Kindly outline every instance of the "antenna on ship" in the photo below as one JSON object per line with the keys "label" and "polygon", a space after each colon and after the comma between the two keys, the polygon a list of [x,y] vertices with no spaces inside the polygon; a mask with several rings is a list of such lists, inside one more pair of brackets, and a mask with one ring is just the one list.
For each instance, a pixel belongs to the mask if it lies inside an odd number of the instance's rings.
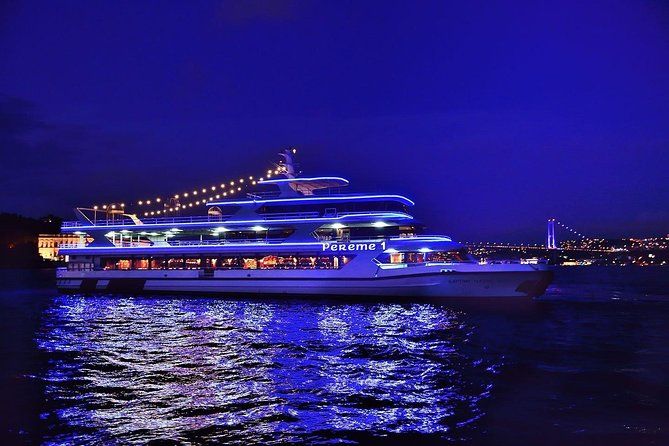
{"label": "antenna on ship", "polygon": [[296,173],[294,164],[293,159],[293,155],[295,155],[297,151],[296,147],[291,147],[283,150],[278,154],[284,158],[278,165],[276,165],[279,170],[279,172],[284,174],[288,178],[295,178],[299,172]]}

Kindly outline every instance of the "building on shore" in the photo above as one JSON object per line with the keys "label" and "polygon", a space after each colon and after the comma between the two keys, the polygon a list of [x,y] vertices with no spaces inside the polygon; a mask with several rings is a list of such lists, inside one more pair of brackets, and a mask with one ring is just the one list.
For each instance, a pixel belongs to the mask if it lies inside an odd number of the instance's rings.
{"label": "building on shore", "polygon": [[39,234],[37,243],[39,256],[46,260],[57,261],[65,260],[64,257],[59,255],[59,248],[64,244],[68,245],[77,244],[84,242],[89,242],[93,239],[89,237],[82,241],[82,236],[74,234]]}

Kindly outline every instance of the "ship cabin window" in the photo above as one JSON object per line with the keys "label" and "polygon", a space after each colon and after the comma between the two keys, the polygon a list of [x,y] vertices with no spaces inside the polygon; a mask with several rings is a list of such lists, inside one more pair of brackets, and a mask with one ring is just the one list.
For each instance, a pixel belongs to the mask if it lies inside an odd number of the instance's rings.
{"label": "ship cabin window", "polygon": [[343,241],[367,239],[373,239],[397,236],[400,236],[400,231],[398,226],[391,226],[378,228],[370,226],[368,227],[354,227],[337,229],[325,227],[319,229],[315,231],[318,240],[338,240]]}
{"label": "ship cabin window", "polygon": [[475,260],[468,254],[466,250],[453,250],[449,251],[438,251],[425,253],[417,252],[383,253],[375,259],[383,264],[412,264],[432,262],[437,263],[469,263]]}
{"label": "ship cabin window", "polygon": [[92,271],[94,268],[94,264],[89,262],[71,262],[67,264],[67,270],[72,271]]}
{"label": "ship cabin window", "polygon": [[150,263],[150,269],[166,269],[166,259],[163,257],[152,257]]}
{"label": "ship cabin window", "polygon": [[133,269],[142,270],[150,269],[149,268],[149,259],[147,258],[137,258],[133,259]]}
{"label": "ship cabin window", "polygon": [[408,213],[408,206],[398,201],[387,200],[373,201],[364,201],[337,202],[336,207],[331,203],[310,204],[304,203],[269,205],[264,205],[257,210],[258,214],[266,214],[289,215],[297,213],[318,213],[319,216],[334,216],[348,213],[365,212],[399,212]]}
{"label": "ship cabin window", "polygon": [[185,261],[185,269],[199,269],[201,265],[201,259],[199,258],[186,258]]}
{"label": "ship cabin window", "polygon": [[104,258],[101,263],[102,269],[107,270],[127,270],[132,269],[132,259],[126,258]]}
{"label": "ship cabin window", "polygon": [[138,270],[211,269],[328,269],[340,269],[350,262],[354,256],[311,255],[307,256],[298,254],[283,254],[279,255],[266,255],[199,257],[166,257],[156,256],[148,258],[139,257],[135,258],[101,258],[101,266],[103,270]]}
{"label": "ship cabin window", "polygon": [[184,259],[181,257],[169,257],[167,261],[167,269],[183,269],[184,267]]}
{"label": "ship cabin window", "polygon": [[222,269],[235,269],[240,268],[241,263],[240,262],[240,258],[236,257],[225,256],[220,258],[219,257],[218,267]]}
{"label": "ship cabin window", "polygon": [[[283,254],[285,255],[272,255],[253,257],[242,257],[237,264],[241,266],[241,269],[340,269],[348,263],[354,256],[310,256]],[[236,269],[240,268],[239,266],[231,266],[235,263],[228,260],[221,262],[221,269]]]}
{"label": "ship cabin window", "polygon": [[243,269],[257,269],[258,267],[258,260],[255,258],[243,258],[242,261]]}

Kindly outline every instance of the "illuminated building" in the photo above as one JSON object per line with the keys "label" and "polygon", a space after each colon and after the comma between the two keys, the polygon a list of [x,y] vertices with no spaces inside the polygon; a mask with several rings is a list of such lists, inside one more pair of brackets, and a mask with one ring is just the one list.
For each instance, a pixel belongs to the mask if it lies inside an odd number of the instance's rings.
{"label": "illuminated building", "polygon": [[38,249],[38,253],[43,259],[55,261],[58,260],[64,260],[65,256],[59,254],[60,247],[64,245],[69,246],[73,244],[78,244],[92,241],[92,237],[85,238],[78,234],[70,233],[64,233],[62,234],[39,234],[37,243]]}

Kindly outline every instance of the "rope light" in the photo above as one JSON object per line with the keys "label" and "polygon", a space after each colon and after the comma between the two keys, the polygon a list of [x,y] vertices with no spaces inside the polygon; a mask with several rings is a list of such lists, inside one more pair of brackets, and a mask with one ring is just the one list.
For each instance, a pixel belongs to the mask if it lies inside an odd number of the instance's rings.
{"label": "rope light", "polygon": [[[195,188],[191,192],[187,191],[180,194],[175,194],[169,197],[165,196],[134,201],[134,205],[144,207],[153,206],[164,203],[164,209],[148,209],[142,212],[144,216],[165,214],[169,212],[174,212],[186,208],[192,208],[193,206],[206,205],[207,202],[234,194],[242,191],[243,187],[249,187],[273,176],[286,169],[281,165],[278,170],[269,169],[265,176],[255,177],[253,175],[249,176],[247,181],[243,176],[236,180],[232,180],[227,183],[223,182],[218,185],[213,185],[199,189]],[[120,207],[123,211],[127,205],[124,203],[110,203],[108,204],[92,206],[94,210],[102,210],[107,211],[111,209],[115,210]],[[209,192],[217,191],[220,187],[219,193],[208,197],[193,202],[181,203],[180,200],[191,198],[192,199],[197,196]]]}

